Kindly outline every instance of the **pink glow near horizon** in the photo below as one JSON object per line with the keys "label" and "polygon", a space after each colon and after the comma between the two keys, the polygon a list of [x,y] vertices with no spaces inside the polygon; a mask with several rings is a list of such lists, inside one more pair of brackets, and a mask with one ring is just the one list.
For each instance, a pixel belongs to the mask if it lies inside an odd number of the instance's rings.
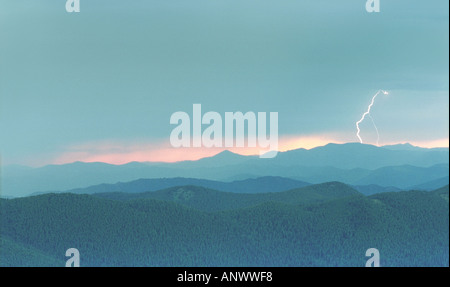
{"label": "pink glow near horizon", "polygon": [[251,155],[258,154],[259,149],[241,148],[183,148],[161,147],[151,149],[122,152],[101,152],[96,154],[87,152],[67,152],[59,156],[53,163],[56,164],[62,164],[76,161],[89,162],[103,162],[113,164],[124,164],[130,162],[168,162],[166,163],[190,160],[196,160],[207,157],[213,156],[225,150],[227,150],[244,155]]}
{"label": "pink glow near horizon", "polygon": [[[244,155],[258,155],[260,150],[257,148],[174,148],[166,144],[120,144],[112,142],[102,142],[100,143],[89,143],[71,147],[66,151],[57,156],[52,162],[54,164],[63,164],[77,161],[88,162],[102,162],[112,164],[123,164],[135,161],[138,162],[174,162],[199,159],[213,156],[225,150]],[[330,143],[342,144],[346,142],[335,137],[317,135],[300,137],[293,136],[281,138],[279,142],[279,150],[280,152],[301,148],[310,149]],[[426,148],[441,147],[449,147],[449,138],[430,141],[408,141],[413,145]],[[385,145],[407,143],[406,142],[384,143]]]}

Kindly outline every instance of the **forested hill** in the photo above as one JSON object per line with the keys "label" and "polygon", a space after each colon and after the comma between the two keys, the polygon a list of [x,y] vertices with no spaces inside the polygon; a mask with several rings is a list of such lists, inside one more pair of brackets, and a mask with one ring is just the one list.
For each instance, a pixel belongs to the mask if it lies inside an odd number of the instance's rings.
{"label": "forested hill", "polygon": [[121,182],[113,184],[103,184],[91,186],[84,188],[73,189],[65,191],[70,193],[89,194],[113,192],[133,193],[137,193],[153,191],[167,189],[172,187],[193,185],[226,192],[243,193],[253,193],[276,192],[307,186],[311,184],[302,181],[286,178],[274,176],[264,176],[266,177],[251,178],[229,182],[215,181],[202,179],[177,177],[173,178],[141,179],[129,182]]}
{"label": "forested hill", "polygon": [[382,266],[449,266],[449,210],[448,188],[439,191],[429,192],[414,191],[378,194],[368,197],[358,194],[327,200],[305,202],[293,201],[288,203],[268,201],[250,207],[214,212],[205,212],[164,200],[146,199],[120,201],[88,195],[64,194],[51,194],[15,199],[1,200],[2,240],[0,266],[61,266],[66,259],[65,250],[76,247],[80,252],[81,266],[364,266],[366,261],[365,252],[368,248],[376,248],[380,250]]}
{"label": "forested hill", "polygon": [[446,200],[448,204],[449,200],[449,185],[447,185],[434,191],[432,192],[435,194],[440,196]]}
{"label": "forested hill", "polygon": [[282,192],[263,193],[255,194],[240,194],[229,192],[223,192],[196,186],[185,186],[175,187],[154,192],[136,193],[107,193],[95,194],[95,196],[117,200],[125,200],[154,199],[174,202],[203,211],[218,211],[242,208],[254,206],[266,202],[274,202],[294,204],[309,204],[322,202],[352,196],[362,195],[351,187],[347,185],[337,182],[330,182],[328,183],[318,184]]}

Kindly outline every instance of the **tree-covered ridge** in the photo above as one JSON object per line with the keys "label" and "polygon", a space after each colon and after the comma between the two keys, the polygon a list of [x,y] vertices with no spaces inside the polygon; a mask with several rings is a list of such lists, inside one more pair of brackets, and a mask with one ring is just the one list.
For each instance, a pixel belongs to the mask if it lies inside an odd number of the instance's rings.
{"label": "tree-covered ridge", "polygon": [[434,191],[433,192],[433,193],[438,195],[445,199],[447,202],[448,204],[449,200],[449,185],[447,185]]}
{"label": "tree-covered ridge", "polygon": [[[83,188],[71,189],[64,192],[70,193],[85,194],[108,193],[112,192],[131,193],[137,193],[161,190],[181,186],[197,186],[220,191],[238,193],[253,193],[278,192],[306,186],[311,184],[302,181],[276,176],[263,176],[265,177],[250,178],[228,182],[209,180],[197,178],[185,178],[181,177],[165,178],[143,178],[128,182],[119,182],[112,184],[105,184],[95,185]],[[35,195],[55,192],[39,192],[31,195]]]}
{"label": "tree-covered ridge", "polygon": [[200,210],[207,211],[216,211],[237,209],[254,206],[258,205],[265,202],[274,202],[294,204],[309,204],[323,202],[340,198],[362,195],[349,186],[338,182],[330,182],[328,183],[318,184],[281,192],[262,193],[254,194],[240,194],[229,192],[222,192],[197,186],[182,186],[170,188],[154,192],[136,193],[107,193],[95,194],[95,196],[117,200],[130,200],[153,199],[173,202]]}
{"label": "tree-covered ridge", "polygon": [[[449,266],[449,211],[448,190],[429,192],[415,191],[379,194],[368,197],[359,194],[307,203],[266,201],[249,207],[212,212],[199,210],[170,201],[140,198],[132,200],[121,201],[87,195],[63,194],[51,194],[17,199],[1,200],[2,241],[0,262],[1,266],[16,265],[46,266],[65,261],[65,251],[69,248],[80,249],[81,266],[364,266],[366,260],[365,251],[369,248],[376,248],[380,250],[382,266]],[[19,249],[28,254],[33,256],[21,257]],[[334,184],[335,190],[343,186]]]}
{"label": "tree-covered ridge", "polygon": [[0,267],[13,266],[34,267],[32,266],[53,267],[60,267],[65,265],[65,260],[61,259],[57,259],[45,253],[30,246],[26,246],[14,241],[3,235],[0,238]]}

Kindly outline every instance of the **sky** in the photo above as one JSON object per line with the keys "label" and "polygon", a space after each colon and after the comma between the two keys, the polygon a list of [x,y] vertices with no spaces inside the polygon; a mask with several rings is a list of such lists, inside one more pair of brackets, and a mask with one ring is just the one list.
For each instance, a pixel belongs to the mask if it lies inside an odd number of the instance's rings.
{"label": "sky", "polygon": [[[119,164],[134,161],[174,161],[199,158],[221,152],[219,148],[173,148],[168,140],[173,127],[169,121],[173,112],[182,111],[192,114],[193,104],[201,103],[203,111],[228,112],[278,112],[279,150],[310,148],[332,142],[338,143],[357,142],[355,123],[366,110],[374,94],[381,89],[389,91],[389,95],[379,95],[370,111],[379,131],[381,145],[407,142],[424,147],[449,147],[449,127],[449,2],[445,0],[381,0],[381,13],[366,13],[364,0],[215,0],[107,0],[81,0],[81,13],[66,13],[64,1],[46,0],[0,0],[0,152],[2,165],[18,164],[36,166],[82,161],[100,161]],[[376,135],[371,120],[361,123],[361,134],[365,143],[376,144]],[[235,153],[252,154],[254,150],[247,148],[231,148]]]}

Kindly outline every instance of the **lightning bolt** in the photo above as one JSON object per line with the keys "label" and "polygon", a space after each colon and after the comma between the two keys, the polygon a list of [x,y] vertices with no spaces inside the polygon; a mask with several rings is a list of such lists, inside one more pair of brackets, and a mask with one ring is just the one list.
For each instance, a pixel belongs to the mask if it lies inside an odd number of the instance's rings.
{"label": "lightning bolt", "polygon": [[368,107],[367,111],[363,114],[360,120],[356,122],[356,125],[357,131],[356,135],[361,143],[363,143],[363,141],[361,137],[360,136],[360,129],[359,124],[363,122],[366,116],[369,116],[371,119],[375,129],[377,133],[377,146],[379,143],[379,134],[378,129],[373,119],[370,114],[371,109],[377,96],[381,93],[385,94],[383,95],[388,95],[388,92],[383,90],[379,90],[372,98],[371,102]]}
{"label": "lightning bolt", "polygon": [[376,131],[377,137],[377,146],[379,146],[379,141],[380,137],[378,129],[373,118],[369,113],[368,116],[371,120],[374,127]]}

